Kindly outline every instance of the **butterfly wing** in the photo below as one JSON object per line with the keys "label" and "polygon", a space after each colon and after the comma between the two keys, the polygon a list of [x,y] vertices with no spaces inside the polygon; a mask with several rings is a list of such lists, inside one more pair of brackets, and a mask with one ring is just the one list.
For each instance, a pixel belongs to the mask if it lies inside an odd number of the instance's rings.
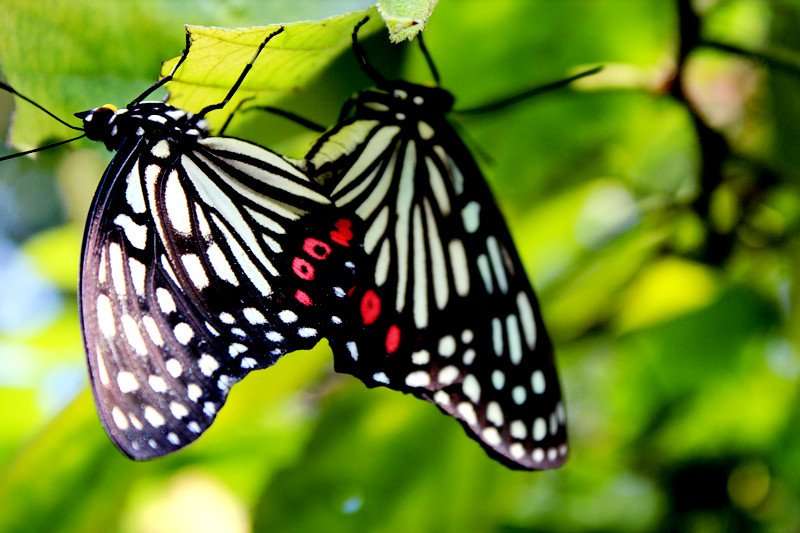
{"label": "butterfly wing", "polygon": [[[227,138],[208,138],[189,149],[164,140],[153,143],[144,138],[130,138],[122,145],[104,175],[91,210],[84,242],[80,289],[82,326],[95,400],[104,428],[121,451],[136,459],[156,458],[192,442],[211,424],[233,384],[253,369],[271,366],[284,352],[311,347],[339,321],[333,319],[344,298],[340,286],[352,282],[349,240],[333,241],[342,224],[329,204],[303,175],[275,154],[254,145]],[[307,270],[293,267],[301,260],[316,270],[327,285],[309,283]],[[303,244],[309,239],[330,251],[325,257]]]}
{"label": "butterfly wing", "polygon": [[408,105],[415,98],[406,85],[403,108],[397,109],[396,100],[379,93],[363,93],[356,105],[356,116],[322,137],[308,157],[311,172],[328,186],[334,203],[365,221],[364,245],[373,279],[360,283],[352,296],[358,327],[332,340],[337,371],[353,374],[370,386],[386,386],[427,400],[458,420],[492,457],[515,469],[545,469],[561,466],[567,454],[565,414],[550,341],[543,325],[536,299],[504,221],[474,160],[438,109],[425,114]]}

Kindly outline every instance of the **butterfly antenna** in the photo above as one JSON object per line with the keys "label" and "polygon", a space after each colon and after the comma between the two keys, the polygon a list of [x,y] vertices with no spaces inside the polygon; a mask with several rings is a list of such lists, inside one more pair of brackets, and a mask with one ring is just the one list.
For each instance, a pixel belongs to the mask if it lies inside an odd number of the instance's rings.
{"label": "butterfly antenna", "polygon": [[26,96],[20,93],[15,89],[6,83],[0,81],[0,88],[24,100],[42,111],[60,123],[71,129],[78,131],[83,131],[82,128],[69,124],[42,106]]}
{"label": "butterfly antenna", "polygon": [[420,48],[428,64],[437,87],[441,87],[440,77],[438,71],[428,50],[424,43],[422,32],[418,34]]}
{"label": "butterfly antenna", "polygon": [[367,16],[358,23],[354,28],[352,35],[352,46],[361,70],[374,82],[379,86],[387,81],[385,77],[380,74],[369,62],[364,49],[358,40],[358,32],[361,27],[369,21],[369,17]]}
{"label": "butterfly antenna", "polygon": [[3,161],[42,151],[65,144],[72,142],[85,137],[85,134],[82,134],[73,138],[61,141],[36,148],[29,150],[0,157],[0,161]]}
{"label": "butterfly antenna", "polygon": [[520,93],[505,97],[483,105],[467,109],[455,110],[454,113],[466,115],[473,114],[480,114],[500,110],[532,97],[567,85],[579,79],[596,74],[601,71],[605,67],[599,66],[569,77],[552,83],[526,90]]}
{"label": "butterfly antenna", "polygon": [[284,27],[281,27],[271,34],[260,44],[253,57],[243,70],[236,81],[231,88],[228,93],[222,101],[216,104],[209,105],[201,110],[198,115],[202,117],[211,111],[223,108],[230,100],[237,91],[259,55],[267,44],[271,39],[284,31]]}
{"label": "butterfly antenna", "polygon": [[168,75],[165,76],[149,88],[142,93],[130,103],[127,107],[130,108],[135,106],[142,102],[145,98],[161,87],[165,84],[172,80],[174,75],[177,70],[187,58],[191,44],[191,37],[187,30],[186,37],[186,42],[185,47],[177,63],[173,67]]}
{"label": "butterfly antenna", "polygon": [[[34,106],[48,115],[63,125],[73,130],[83,132],[83,129],[68,123],[28,97],[22,94],[8,84],[0,81],[0,89],[4,90],[16,96]],[[58,146],[72,142],[86,136],[82,133],[81,135],[68,139],[29,150],[0,157],[0,161],[3,161],[42,151]]]}

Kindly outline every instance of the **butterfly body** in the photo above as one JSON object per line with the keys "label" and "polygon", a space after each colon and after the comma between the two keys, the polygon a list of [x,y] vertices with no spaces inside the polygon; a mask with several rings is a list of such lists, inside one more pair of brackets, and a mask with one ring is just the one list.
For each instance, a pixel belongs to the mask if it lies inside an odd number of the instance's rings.
{"label": "butterfly body", "polygon": [[459,421],[490,455],[513,468],[542,469],[559,466],[567,458],[565,413],[549,340],[532,290],[505,223],[478,166],[445,117],[454,100],[447,91],[400,81],[379,80],[377,89],[362,92],[344,108],[351,115],[319,140],[307,156],[310,175],[322,183],[334,204],[364,222],[364,249],[370,258],[361,272],[373,273],[371,280],[361,279],[351,298],[359,328],[340,333],[332,341],[336,370],[358,376],[368,387],[385,386],[428,400]]}

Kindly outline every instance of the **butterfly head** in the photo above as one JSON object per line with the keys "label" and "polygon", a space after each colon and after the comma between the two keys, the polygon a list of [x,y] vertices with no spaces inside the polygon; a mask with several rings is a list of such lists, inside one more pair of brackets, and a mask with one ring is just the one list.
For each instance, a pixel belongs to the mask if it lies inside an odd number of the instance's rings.
{"label": "butterfly head", "polygon": [[399,80],[395,80],[385,89],[394,99],[393,108],[402,107],[419,112],[428,109],[434,109],[438,114],[446,113],[452,109],[454,103],[454,99],[451,93],[438,87],[429,87]]}
{"label": "butterfly head", "polygon": [[75,116],[83,120],[83,128],[87,138],[97,141],[102,141],[108,149],[113,151],[119,149],[125,139],[134,136],[155,139],[167,139],[179,142],[188,142],[201,139],[208,135],[209,124],[204,118],[176,108],[162,102],[146,102],[131,104],[127,108],[118,109],[110,104],[75,114]]}
{"label": "butterfly head", "polygon": [[454,98],[448,91],[435,87],[428,87],[397,80],[380,85],[375,89],[364,91],[357,96],[356,118],[386,121],[399,124],[407,122],[411,124],[416,120],[424,120],[432,116],[441,116],[449,111],[453,106]]}

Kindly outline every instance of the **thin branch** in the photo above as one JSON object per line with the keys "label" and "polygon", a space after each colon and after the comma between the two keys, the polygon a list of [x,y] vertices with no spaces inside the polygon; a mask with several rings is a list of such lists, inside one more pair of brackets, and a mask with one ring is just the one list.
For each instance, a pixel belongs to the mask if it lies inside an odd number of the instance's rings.
{"label": "thin branch", "polygon": [[699,45],[719,50],[744,57],[780,70],[796,75],[800,75],[800,58],[798,54],[787,51],[777,50],[771,50],[769,53],[760,51],[750,50],[734,45],[711,40],[704,40],[698,43]]}

